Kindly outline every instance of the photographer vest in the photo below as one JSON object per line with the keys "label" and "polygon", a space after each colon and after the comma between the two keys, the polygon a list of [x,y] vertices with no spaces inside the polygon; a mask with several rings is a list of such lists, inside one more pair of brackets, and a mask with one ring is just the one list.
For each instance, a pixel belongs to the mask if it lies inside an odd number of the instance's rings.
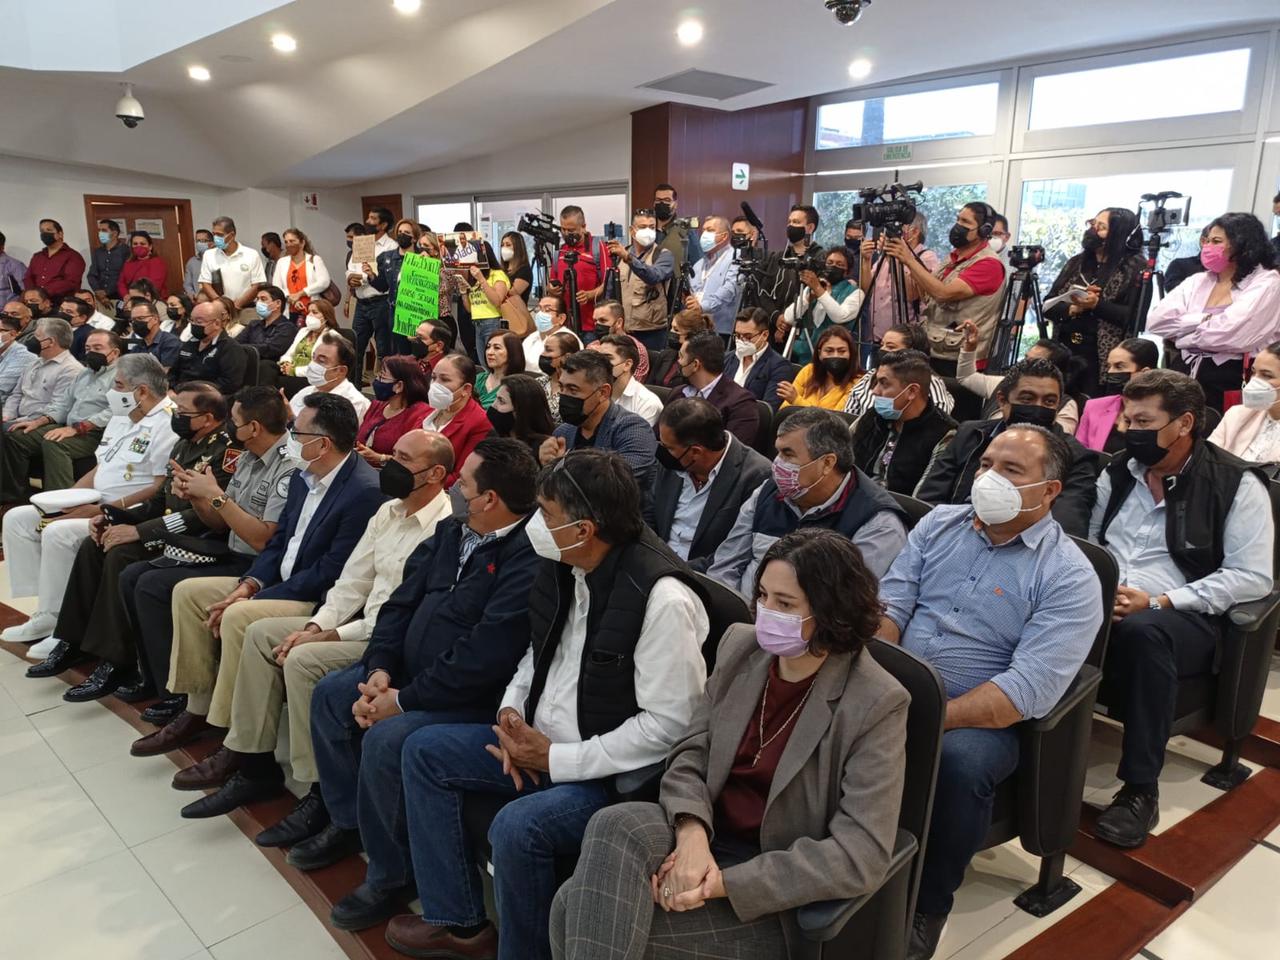
{"label": "photographer vest", "polygon": [[[629,262],[618,262],[621,291],[621,298],[625,319],[625,330],[642,332],[666,328],[668,307],[666,284],[648,285],[632,271]],[[652,265],[660,248],[656,244],[650,246],[640,258],[645,264]]]}
{"label": "photographer vest", "polygon": [[[979,295],[961,301],[941,302],[929,299],[922,310],[922,319],[929,342],[931,356],[938,359],[954,361],[958,358],[964,335],[960,327],[964,320],[974,321],[979,333],[978,359],[986,356],[993,338],[1005,289],[1003,284],[993,294]],[[988,245],[984,245],[968,257],[953,264],[947,259],[933,274],[939,281],[956,274],[981,260],[989,258],[1000,260]]]}

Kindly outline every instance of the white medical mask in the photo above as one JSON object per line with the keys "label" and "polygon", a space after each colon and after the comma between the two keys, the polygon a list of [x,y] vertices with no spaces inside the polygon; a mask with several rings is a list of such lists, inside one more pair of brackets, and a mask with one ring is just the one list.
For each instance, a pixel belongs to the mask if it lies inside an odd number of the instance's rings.
{"label": "white medical mask", "polygon": [[106,399],[110,410],[113,416],[127,416],[139,406],[137,400],[131,391],[118,391],[113,388],[106,392]]}
{"label": "white medical mask", "polygon": [[505,246],[501,248],[500,254],[501,258],[504,262],[508,262],[514,258],[514,248]]}
{"label": "white medical mask", "polygon": [[[323,453],[309,460],[303,455],[304,442],[296,439],[291,434],[287,434],[285,441],[285,449],[286,455],[305,468],[309,468],[310,464],[318,460]],[[306,444],[322,438],[315,437],[307,439]]]}
{"label": "white medical mask", "polygon": [[534,315],[534,321],[538,331],[544,333],[548,332],[552,329],[554,319],[552,315],[544,311],[537,311]]}
{"label": "white medical mask", "polygon": [[1045,484],[1049,481],[1040,481],[1019,486],[1014,484],[1006,477],[994,470],[989,469],[974,480],[971,490],[971,502],[980,521],[987,525],[997,525],[1009,522],[1023,512],[1035,511],[1040,507],[1023,508],[1020,490]]}
{"label": "white medical mask", "polygon": [[741,359],[754,356],[759,352],[759,348],[753,340],[747,340],[735,339],[735,343],[734,348],[736,356]]}
{"label": "white medical mask", "polygon": [[1006,241],[1001,237],[991,237],[988,241],[988,246],[994,253],[999,254],[1005,249]]}
{"label": "white medical mask", "polygon": [[1268,409],[1277,402],[1278,396],[1276,388],[1258,376],[1254,376],[1244,386],[1242,390],[1242,403],[1245,408],[1263,410]]}
{"label": "white medical mask", "polygon": [[640,228],[635,231],[635,241],[638,246],[642,248],[647,248],[653,245],[656,239],[656,230],[652,228]]}
{"label": "white medical mask", "polygon": [[428,404],[435,410],[441,410],[450,406],[455,398],[454,392],[438,381],[431,381],[428,393]]}
{"label": "white medical mask", "polygon": [[317,388],[324,385],[329,381],[328,372],[329,368],[323,366],[313,361],[307,366],[306,377],[310,385]]}
{"label": "white medical mask", "polygon": [[549,528],[542,510],[538,509],[526,525],[525,532],[534,550],[539,556],[557,562],[561,562],[563,552],[581,545],[581,541],[574,543],[567,547],[561,548],[556,542],[552,534],[556,531],[574,526],[581,521],[575,521],[553,528]]}
{"label": "white medical mask", "polygon": [[321,318],[314,315],[308,314],[305,320],[305,328],[309,331],[317,331],[321,329],[323,325],[323,321]]}
{"label": "white medical mask", "polygon": [[699,241],[700,249],[705,253],[709,253],[716,245],[716,233],[713,231],[705,231],[700,234]]}

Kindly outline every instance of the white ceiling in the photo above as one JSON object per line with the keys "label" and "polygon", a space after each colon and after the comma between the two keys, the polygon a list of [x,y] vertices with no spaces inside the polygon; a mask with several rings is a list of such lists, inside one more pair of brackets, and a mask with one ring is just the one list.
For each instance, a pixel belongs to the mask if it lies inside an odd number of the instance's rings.
{"label": "white ceiling", "polygon": [[[953,0],[876,0],[854,27],[841,28],[816,0],[660,0],[425,0],[420,15],[403,17],[385,0],[220,0],[230,27],[195,12],[179,28],[175,11],[205,9],[206,4],[157,0],[130,0],[125,22],[139,22],[139,8],[163,3],[168,12],[156,22],[173,30],[145,31],[152,45],[201,36],[125,71],[52,73],[0,68],[0,152],[122,168],[228,186],[322,186],[358,183],[502,152],[507,147],[586,127],[668,99],[733,110],[850,87],[846,66],[853,57],[866,56],[875,64],[867,84],[975,65],[1258,23],[1277,14],[1276,0],[1163,0],[1158,3],[1078,0],[1070,4],[1003,5],[964,15]],[[695,67],[768,82],[773,86],[721,103],[671,96],[638,85]],[[120,80],[131,81],[148,114],[139,130],[129,132],[111,116]],[[675,25],[691,12],[707,24],[703,44],[689,50],[675,43]],[[299,49],[288,57],[272,51],[267,39],[279,29],[297,37]],[[209,68],[213,81],[199,85],[185,76],[193,63]],[[60,64],[87,62],[54,43]],[[235,18],[253,6],[275,8],[235,24]]]}

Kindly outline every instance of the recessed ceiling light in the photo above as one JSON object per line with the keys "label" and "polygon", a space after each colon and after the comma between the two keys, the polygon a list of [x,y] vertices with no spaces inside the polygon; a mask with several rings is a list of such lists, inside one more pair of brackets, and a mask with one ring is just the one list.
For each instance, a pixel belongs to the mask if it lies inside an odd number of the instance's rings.
{"label": "recessed ceiling light", "polygon": [[702,23],[694,19],[687,19],[679,24],[676,33],[679,42],[685,46],[695,46],[703,39],[704,31]]}
{"label": "recessed ceiling light", "polygon": [[421,6],[421,0],[393,0],[393,6],[400,13],[408,15],[413,14],[418,12]]}
{"label": "recessed ceiling light", "polygon": [[295,51],[297,47],[297,42],[295,38],[285,33],[276,33],[271,38],[271,43],[274,49],[283,53],[291,53]]}
{"label": "recessed ceiling light", "polygon": [[206,68],[202,66],[192,66],[188,68],[188,75],[191,79],[202,82],[209,81],[211,77],[210,71]]}
{"label": "recessed ceiling light", "polygon": [[857,80],[866,78],[872,72],[872,65],[871,61],[865,58],[857,58],[850,63],[848,67],[848,73],[851,78]]}

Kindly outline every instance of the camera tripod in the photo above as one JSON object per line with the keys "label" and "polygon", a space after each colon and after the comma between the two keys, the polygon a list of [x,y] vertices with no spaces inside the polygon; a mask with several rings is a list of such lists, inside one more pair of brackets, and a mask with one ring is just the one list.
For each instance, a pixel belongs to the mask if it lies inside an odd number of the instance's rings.
{"label": "camera tripod", "polygon": [[[893,257],[881,253],[872,272],[867,292],[855,321],[855,337],[858,344],[859,355],[866,364],[877,346],[874,331],[874,319],[870,309],[875,292],[877,282],[886,266],[889,273],[890,291],[894,325],[905,325],[917,322],[919,317],[909,307],[906,282],[907,271],[904,264]],[[901,237],[901,232],[882,231],[880,235]],[[912,254],[919,261],[919,257],[913,249]]]}
{"label": "camera tripod", "polygon": [[766,271],[761,260],[755,257],[753,252],[749,252],[749,248],[735,250],[735,261],[738,267],[739,277],[743,284],[743,291],[740,303],[740,309],[761,308],[763,301],[762,281]]}
{"label": "camera tripod", "polygon": [[1163,298],[1166,292],[1164,272],[1157,268],[1158,253],[1165,245],[1160,232],[1153,232],[1145,244],[1145,265],[1137,281],[1139,290],[1130,315],[1126,337],[1137,337],[1145,330],[1146,318],[1149,308],[1155,300]]}
{"label": "camera tripod", "polygon": [[989,351],[987,373],[1003,373],[1015,364],[1019,358],[1026,315],[1029,306],[1033,308],[1041,337],[1048,338],[1044,317],[1044,309],[1036,270],[1030,266],[1021,266],[1016,268],[1007,283],[993,340]]}

